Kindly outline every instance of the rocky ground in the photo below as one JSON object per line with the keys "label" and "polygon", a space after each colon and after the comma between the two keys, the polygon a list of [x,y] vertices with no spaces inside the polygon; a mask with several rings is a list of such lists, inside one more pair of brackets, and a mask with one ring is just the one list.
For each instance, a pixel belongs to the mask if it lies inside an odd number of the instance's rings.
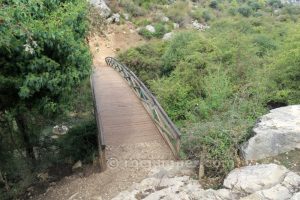
{"label": "rocky ground", "polygon": [[202,188],[199,182],[186,175],[180,175],[180,172],[173,168],[157,168],[151,171],[149,177],[145,179],[139,184],[134,184],[129,190],[125,190],[112,199],[115,200],[138,200],[142,199],[149,200],[155,200],[159,199],[166,200],[188,200],[192,199],[205,200],[233,200],[237,199],[244,200],[286,200],[291,199],[295,200],[300,198],[300,176],[282,166],[274,164],[259,164],[261,165],[248,166],[236,169],[229,173],[223,184],[223,189],[215,190],[210,189],[206,190]]}

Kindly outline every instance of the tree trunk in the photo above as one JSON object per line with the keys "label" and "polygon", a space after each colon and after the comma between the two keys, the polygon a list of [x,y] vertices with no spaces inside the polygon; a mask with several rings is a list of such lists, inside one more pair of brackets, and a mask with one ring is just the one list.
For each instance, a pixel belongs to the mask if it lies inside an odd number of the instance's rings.
{"label": "tree trunk", "polygon": [[33,148],[33,146],[30,140],[29,127],[28,129],[27,119],[23,112],[22,114],[18,114],[15,119],[20,133],[23,140],[26,152],[26,157],[29,158],[32,163],[33,164],[34,164],[36,160]]}

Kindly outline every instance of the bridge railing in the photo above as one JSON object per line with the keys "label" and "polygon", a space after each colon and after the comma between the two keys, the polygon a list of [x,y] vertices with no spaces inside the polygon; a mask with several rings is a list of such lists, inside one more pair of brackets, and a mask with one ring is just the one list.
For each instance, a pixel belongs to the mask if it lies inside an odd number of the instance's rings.
{"label": "bridge railing", "polygon": [[94,84],[94,75],[93,73],[90,77],[90,83],[92,92],[94,111],[94,113],[96,121],[98,133],[98,144],[99,154],[99,158],[100,172],[105,171],[106,167],[105,149],[106,147],[104,139],[103,131],[103,127],[102,123],[101,116],[99,113],[99,110],[96,103],[95,93]]}
{"label": "bridge railing", "polygon": [[117,61],[116,58],[108,57],[105,59],[108,66],[112,67],[119,72],[128,83],[133,89],[136,94],[140,99],[146,109],[152,118],[161,134],[169,146],[176,158],[179,158],[180,142],[181,134],[180,132],[168,116],[157,100],[156,98],[138,77],[126,66]]}

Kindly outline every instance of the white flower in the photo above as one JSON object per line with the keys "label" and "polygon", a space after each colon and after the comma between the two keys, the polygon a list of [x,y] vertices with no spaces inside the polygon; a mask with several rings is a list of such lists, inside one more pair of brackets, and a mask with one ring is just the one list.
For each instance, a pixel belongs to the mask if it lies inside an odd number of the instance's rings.
{"label": "white flower", "polygon": [[25,48],[25,52],[29,52],[30,54],[34,54],[35,53],[34,48],[32,48],[30,44],[26,44],[22,46],[26,47]]}

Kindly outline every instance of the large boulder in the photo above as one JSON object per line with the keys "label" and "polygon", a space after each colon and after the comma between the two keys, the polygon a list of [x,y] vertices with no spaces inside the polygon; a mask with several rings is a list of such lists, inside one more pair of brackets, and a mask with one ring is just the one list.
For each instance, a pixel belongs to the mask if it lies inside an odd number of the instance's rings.
{"label": "large boulder", "polygon": [[259,200],[263,199],[274,200],[289,200],[295,198],[297,199],[298,192],[300,187],[300,176],[293,172],[288,172],[285,176],[285,177],[281,182],[270,188],[259,191],[256,191],[256,192],[241,199],[242,200]]}
{"label": "large boulder", "polygon": [[261,190],[268,189],[282,182],[288,172],[288,171],[285,167],[274,164],[264,164],[260,165],[248,166],[244,167],[235,169],[231,171],[224,181],[224,185],[225,187],[234,191],[249,193],[253,193]]}
{"label": "large boulder", "polygon": [[102,17],[107,18],[109,17],[111,13],[111,9],[109,8],[104,0],[90,0],[90,4],[97,8],[99,12]]}
{"label": "large boulder", "polygon": [[246,142],[242,147],[242,154],[246,160],[256,160],[277,155],[300,147],[300,105],[293,105],[279,108],[271,110],[269,114],[262,116],[260,120],[256,125],[253,130],[255,135]]}

